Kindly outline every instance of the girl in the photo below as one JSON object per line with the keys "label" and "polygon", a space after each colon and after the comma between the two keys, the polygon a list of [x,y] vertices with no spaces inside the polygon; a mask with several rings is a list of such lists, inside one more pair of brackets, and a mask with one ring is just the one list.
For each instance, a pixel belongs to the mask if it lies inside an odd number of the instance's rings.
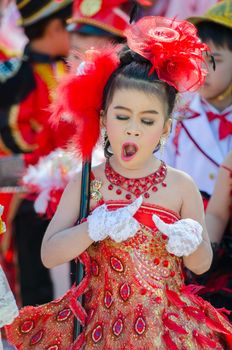
{"label": "girl", "polygon": [[[15,300],[11,291],[4,273],[0,264],[0,329],[7,324],[8,324],[12,323],[14,319],[18,314],[18,309],[16,305]],[[1,220],[1,216],[3,212],[3,206],[0,205],[0,234],[4,232],[5,232],[5,225],[3,221]],[[0,350],[2,350],[3,346],[1,340],[1,330],[0,332]]]}
{"label": "girl", "polygon": [[[79,124],[78,147],[84,157],[89,155],[90,142],[98,138],[93,123],[101,120],[101,127],[106,129],[105,146],[106,161],[92,169],[90,207],[91,215],[77,225],[82,180],[80,173],[70,182],[65,190],[55,215],[48,227],[44,237],[41,251],[43,263],[50,268],[78,257],[85,264],[86,270],[85,276],[80,285],[71,289],[62,299],[43,307],[24,309],[17,321],[9,330],[9,336],[18,349],[28,349],[33,345],[34,349],[101,349],[108,350],[137,349],[197,349],[206,348],[223,349],[221,334],[231,334],[232,329],[228,321],[208,303],[194,294],[194,288],[184,286],[183,264],[198,275],[208,270],[212,260],[212,252],[205,224],[201,197],[195,185],[189,176],[166,165],[153,154],[170,132],[171,116],[175,101],[177,89],[181,91],[197,89],[204,79],[205,71],[202,67],[202,55],[207,47],[197,39],[195,28],[186,22],[170,20],[158,17],[148,17],[142,19],[126,31],[128,47],[120,51],[118,60],[116,54],[117,48],[103,51],[91,50],[86,55],[86,61],[78,67],[77,76],[63,85],[58,96],[57,110],[76,117]],[[73,312],[83,325],[83,331],[72,345],[70,318]],[[75,299],[84,294],[84,309]]]}

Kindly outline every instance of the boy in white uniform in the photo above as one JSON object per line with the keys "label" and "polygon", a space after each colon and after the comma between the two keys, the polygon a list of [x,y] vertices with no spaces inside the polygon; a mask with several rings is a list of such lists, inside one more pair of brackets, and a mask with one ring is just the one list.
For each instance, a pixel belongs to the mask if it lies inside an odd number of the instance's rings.
{"label": "boy in white uniform", "polygon": [[199,34],[203,41],[208,44],[215,59],[216,69],[213,69],[213,64],[209,63],[208,67],[209,71],[205,84],[201,87],[198,94],[194,95],[189,104],[187,109],[176,117],[180,120],[173,127],[172,133],[167,146],[167,163],[190,174],[198,185],[199,189],[207,195],[211,196],[214,188],[215,182],[220,165],[228,153],[232,148],[232,1],[222,1],[211,8],[204,16],[200,17],[190,18],[189,20],[197,26]]}

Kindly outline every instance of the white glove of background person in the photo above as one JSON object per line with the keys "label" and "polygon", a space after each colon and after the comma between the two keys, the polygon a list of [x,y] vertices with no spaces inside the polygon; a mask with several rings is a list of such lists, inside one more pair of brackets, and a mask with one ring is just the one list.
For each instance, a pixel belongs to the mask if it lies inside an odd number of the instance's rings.
{"label": "white glove of background person", "polygon": [[196,221],[190,218],[184,219],[178,221],[173,224],[167,224],[156,215],[151,216],[158,230],[163,233],[169,238],[166,247],[167,251],[179,257],[184,256],[188,256],[194,252],[198,247],[201,243],[203,239],[202,236],[203,229],[201,225]]}
{"label": "white glove of background person", "polygon": [[132,203],[127,206],[113,211],[109,211],[104,203],[102,206],[96,208],[88,218],[87,220],[88,224],[88,231],[90,238],[94,241],[99,241],[103,240],[109,236],[113,240],[117,242],[121,242],[126,240],[134,236],[138,230],[140,226],[137,220],[133,216],[141,205],[143,200],[142,195]]}

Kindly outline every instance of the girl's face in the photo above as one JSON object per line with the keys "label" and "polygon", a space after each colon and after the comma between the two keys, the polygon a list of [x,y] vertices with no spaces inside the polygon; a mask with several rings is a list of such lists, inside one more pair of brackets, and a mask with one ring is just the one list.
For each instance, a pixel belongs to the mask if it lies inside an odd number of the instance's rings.
{"label": "girl's face", "polygon": [[153,152],[159,142],[162,135],[168,135],[171,124],[171,120],[165,121],[165,105],[161,98],[154,94],[150,94],[134,89],[121,89],[115,91],[113,97],[112,101],[109,105],[106,115],[106,119],[105,123],[107,132],[114,156],[114,160],[119,166],[129,170],[139,170],[144,168],[154,167],[154,159]]}

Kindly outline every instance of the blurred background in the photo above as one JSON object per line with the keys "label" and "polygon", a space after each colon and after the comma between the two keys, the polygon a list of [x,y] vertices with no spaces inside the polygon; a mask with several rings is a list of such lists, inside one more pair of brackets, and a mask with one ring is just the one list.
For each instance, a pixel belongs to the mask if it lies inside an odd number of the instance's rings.
{"label": "blurred background", "polygon": [[[19,23],[20,17],[15,0],[0,0],[0,64],[9,58],[16,57],[23,57],[24,49],[28,42],[24,29]],[[169,18],[185,19],[191,16],[201,16],[212,6],[219,1],[216,0],[137,0],[140,6],[137,14],[138,18],[147,15],[165,16]],[[70,50],[69,57],[71,57],[71,50],[75,48],[79,49],[86,48],[94,43],[96,44],[96,39],[100,42],[106,38],[114,38],[116,42],[121,35],[113,31],[109,35],[101,28],[104,28],[104,18],[99,29],[97,25],[94,32],[85,32],[82,30],[91,30],[90,26],[82,25],[82,27],[75,27],[76,24],[67,24],[70,42]],[[12,251],[8,240],[8,245],[4,251],[0,249],[0,263],[5,269],[6,274],[19,306],[27,304],[22,302],[20,292],[20,283],[18,277],[17,264],[15,258],[11,256]],[[55,271],[50,271],[54,286],[54,293],[53,298],[58,297],[64,293],[70,286],[69,275],[69,271],[66,266]],[[122,10],[125,14],[125,19],[129,17],[134,1],[125,1],[120,5],[120,11]],[[3,339],[4,349],[12,349]],[[100,0],[88,0],[92,7],[95,1],[102,3]],[[72,4],[88,2],[85,0],[80,1],[74,1]],[[80,13],[73,11],[74,15],[78,17]],[[2,193],[0,193],[0,204],[3,204],[1,199]],[[109,23],[107,22],[105,27],[109,28]],[[53,0],[57,3],[63,0]],[[33,1],[26,1],[32,5]],[[1,238],[0,240],[0,247],[1,249]],[[108,0],[109,4],[112,0]],[[63,278],[59,278],[62,274]],[[35,304],[39,304],[36,300]],[[2,97],[0,94],[0,101]]]}
{"label": "blurred background", "polygon": [[[210,7],[218,1],[216,0],[150,0],[151,6],[149,7],[147,6],[142,9],[140,15],[158,15],[170,17],[175,17],[180,19],[184,19],[188,17],[197,15],[201,15]],[[19,14],[14,0],[0,0],[0,46],[2,46],[9,49],[9,50],[18,52],[22,50],[27,40],[24,34],[22,29],[17,25],[17,21],[19,18]],[[130,5],[122,5],[122,8],[126,11],[130,11]]]}

